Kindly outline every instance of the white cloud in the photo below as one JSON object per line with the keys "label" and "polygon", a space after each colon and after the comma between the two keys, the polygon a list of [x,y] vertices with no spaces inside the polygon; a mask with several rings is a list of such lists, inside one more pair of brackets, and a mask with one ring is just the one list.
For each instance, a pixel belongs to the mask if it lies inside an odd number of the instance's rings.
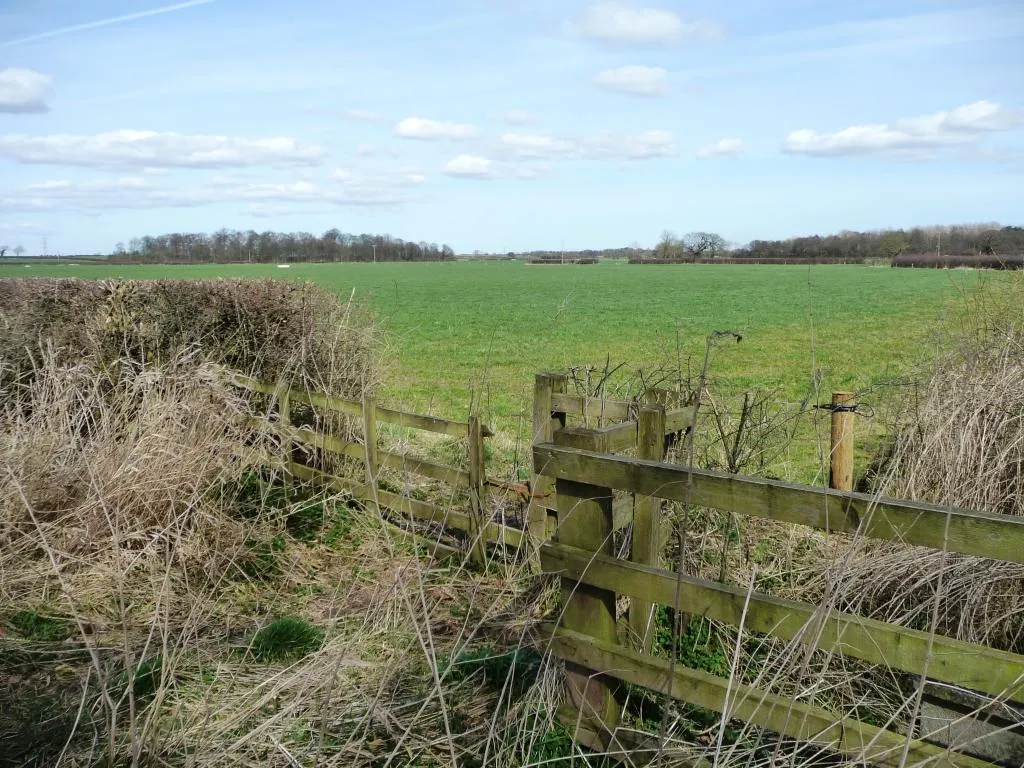
{"label": "white cloud", "polygon": [[357,146],[356,150],[356,154],[365,157],[374,155],[375,150],[374,145],[367,143],[362,143]]}
{"label": "white cloud", "polygon": [[566,23],[566,31],[575,36],[616,44],[670,44],[693,40],[703,40],[719,37],[723,31],[721,26],[708,21],[700,20],[688,22],[671,10],[655,8],[637,8],[614,2],[602,2],[589,7],[578,22]]}
{"label": "white cloud", "polygon": [[350,120],[370,122],[378,122],[383,119],[380,114],[370,110],[356,108],[347,110],[343,113],[343,117]]}
{"label": "white cloud", "polygon": [[193,135],[147,131],[120,130],[92,135],[58,134],[36,137],[17,134],[0,136],[0,155],[22,163],[31,163],[95,167],[175,167],[210,168],[311,165],[319,163],[323,153],[317,146],[301,146],[291,138],[277,137],[253,139],[227,136]]}
{"label": "white cloud", "polygon": [[60,179],[45,181],[12,190],[0,190],[0,210],[38,212],[64,210],[95,214],[106,210],[201,206],[229,202],[270,204],[286,203],[305,208],[339,206],[377,206],[401,204],[409,199],[407,191],[422,184],[427,179],[412,169],[403,169],[365,173],[337,169],[320,179],[255,180],[238,175],[215,175],[195,185],[165,185],[162,180],[139,176],[109,177],[77,182]]}
{"label": "white cloud", "polygon": [[594,77],[594,83],[599,87],[606,90],[636,96],[652,97],[666,95],[669,91],[669,85],[667,73],[663,68],[634,65],[602,71]]}
{"label": "white cloud", "polygon": [[459,177],[483,179],[489,179],[493,175],[491,159],[483,157],[463,154],[449,161],[443,168],[443,172],[448,175]]}
{"label": "white cloud", "polygon": [[701,159],[705,159],[722,156],[736,156],[742,154],[745,150],[745,146],[742,140],[733,138],[723,138],[717,142],[704,146],[697,150],[696,157]]}
{"label": "white cloud", "polygon": [[666,130],[651,130],[640,133],[624,135],[615,132],[605,131],[583,139],[584,152],[587,156],[635,160],[676,156],[678,150],[673,134]]}
{"label": "white cloud", "polygon": [[534,124],[538,121],[535,115],[528,111],[520,109],[512,109],[505,112],[501,115],[501,119],[506,123],[510,125],[525,125]]}
{"label": "white cloud", "polygon": [[395,128],[395,134],[403,138],[416,139],[467,139],[477,137],[478,131],[474,125],[412,117],[399,121]]}
{"label": "white cloud", "polygon": [[1024,122],[1024,115],[1008,111],[998,104],[984,99],[948,111],[898,120],[892,124],[869,124],[852,126],[833,133],[819,133],[810,129],[803,129],[791,132],[782,146],[782,151],[791,154],[826,157],[879,154],[917,153],[923,150],[943,148],[977,141],[986,133],[1009,129]]}
{"label": "white cloud", "polygon": [[0,113],[41,113],[49,111],[46,100],[52,84],[52,78],[30,69],[9,68],[0,70]]}
{"label": "white cloud", "polygon": [[577,147],[575,143],[569,140],[538,134],[504,133],[500,140],[503,146],[513,151],[517,156],[527,158],[536,158],[560,155],[570,155],[577,151]]}

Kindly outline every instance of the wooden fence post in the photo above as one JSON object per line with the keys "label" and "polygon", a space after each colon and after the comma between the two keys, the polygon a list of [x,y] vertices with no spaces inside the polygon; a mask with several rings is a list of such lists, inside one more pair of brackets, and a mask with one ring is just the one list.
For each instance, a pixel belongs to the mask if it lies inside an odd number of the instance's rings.
{"label": "wooden fence post", "polygon": [[367,490],[375,505],[379,515],[380,509],[376,501],[377,497],[376,486],[378,467],[376,410],[375,401],[364,394],[362,398],[362,414],[364,434],[364,458]]}
{"label": "wooden fence post", "polygon": [[832,396],[830,470],[830,487],[838,490],[849,491],[853,489],[854,406],[854,394],[849,392],[835,392]]}
{"label": "wooden fence post", "polygon": [[[663,542],[662,533],[661,499],[635,494],[633,519],[631,561],[656,567],[660,564]],[[665,453],[665,407],[660,405],[642,405],[638,414],[637,458],[663,461]],[[629,611],[629,622],[632,632],[641,640],[641,648],[646,654],[650,652],[653,642],[652,620],[654,605],[648,601],[632,598]]]}
{"label": "wooden fence post", "polygon": [[[613,520],[612,489],[560,479],[555,483],[558,514],[558,538],[560,543],[592,552],[613,555],[612,536]],[[572,723],[580,723],[574,738],[593,747],[594,736],[606,747],[619,719],[619,707],[609,678],[567,661],[566,683],[573,712]],[[580,583],[572,579],[563,578],[561,584],[563,605],[560,626],[612,644],[617,643],[615,592]]]}
{"label": "wooden fence post", "polygon": [[469,443],[470,504],[471,508],[470,522],[471,552],[472,561],[482,568],[486,568],[486,529],[487,523],[485,457],[483,434],[483,429],[479,416],[474,415],[469,418],[468,436]]}
{"label": "wooden fence post", "polygon": [[[552,442],[554,432],[564,428],[566,421],[566,413],[554,411],[552,405],[552,395],[556,393],[564,393],[566,389],[567,374],[536,374],[533,410],[533,425],[532,444]],[[530,487],[531,493],[526,512],[531,565],[535,571],[539,570],[538,547],[550,537],[551,531],[548,522],[548,509],[556,509],[552,497],[554,493],[554,482],[549,478],[533,473]]]}
{"label": "wooden fence post", "polygon": [[294,480],[290,465],[294,458],[294,443],[283,434],[292,428],[290,401],[290,389],[283,382],[278,384],[278,393],[277,400],[279,417],[282,429],[282,448],[285,466],[284,475],[285,486],[284,490],[285,500],[288,501],[291,494],[291,486]]}

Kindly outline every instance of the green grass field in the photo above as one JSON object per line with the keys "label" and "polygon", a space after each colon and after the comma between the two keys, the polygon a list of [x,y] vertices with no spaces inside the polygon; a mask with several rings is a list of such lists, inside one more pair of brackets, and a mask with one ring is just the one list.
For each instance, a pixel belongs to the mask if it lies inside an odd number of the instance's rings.
{"label": "green grass field", "polygon": [[60,265],[0,266],[0,277],[73,276],[96,278],[205,278],[234,276],[313,280],[336,292],[365,298],[387,332],[391,363],[385,397],[392,403],[442,416],[464,417],[474,396],[484,403],[484,415],[499,429],[513,432],[529,415],[533,373],[610,360],[648,369],[691,356],[698,370],[708,333],[726,328],[742,333],[744,341],[715,349],[710,372],[728,389],[763,387],[777,389],[783,398],[800,399],[808,392],[814,370],[820,371],[822,393],[835,389],[864,390],[908,369],[928,355],[934,329],[957,304],[957,296],[977,283],[977,271],[907,270],[856,266],[633,266],[617,262],[590,266],[530,266],[518,263],[459,262],[443,264],[298,264],[285,271],[272,265],[137,266]]}

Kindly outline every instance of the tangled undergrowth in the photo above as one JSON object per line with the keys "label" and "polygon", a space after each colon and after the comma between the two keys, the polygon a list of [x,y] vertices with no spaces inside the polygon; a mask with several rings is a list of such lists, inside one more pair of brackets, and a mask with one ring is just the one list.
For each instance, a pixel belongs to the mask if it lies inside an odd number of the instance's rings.
{"label": "tangled undergrowth", "polygon": [[0,449],[0,593],[1,617],[0,762],[6,765],[296,765],[406,765],[467,764],[522,765],[571,748],[553,719],[558,670],[526,648],[544,593],[523,589],[521,565],[496,566],[488,577],[469,572],[462,563],[434,562],[409,539],[347,499],[284,483],[272,470],[257,470],[250,461],[272,438],[239,427],[252,405],[204,366],[137,367],[122,377],[116,395],[90,387],[97,371],[48,363],[38,374],[29,407],[5,410]]}

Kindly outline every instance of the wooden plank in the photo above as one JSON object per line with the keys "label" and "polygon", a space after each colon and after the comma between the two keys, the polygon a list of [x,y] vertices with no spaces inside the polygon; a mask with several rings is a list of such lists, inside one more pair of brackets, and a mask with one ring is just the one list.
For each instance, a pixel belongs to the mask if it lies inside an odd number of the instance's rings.
{"label": "wooden plank", "polygon": [[637,421],[628,421],[619,424],[613,425],[597,430],[602,436],[607,446],[607,452],[616,452],[629,450],[635,447],[637,442]]}
{"label": "wooden plank", "polygon": [[744,606],[749,600],[744,589],[683,574],[679,604],[675,604],[677,573],[557,544],[549,544],[540,549],[543,571],[582,581],[594,587],[610,589],[656,604],[674,606],[678,611],[737,626],[741,623],[749,630],[800,642],[867,661],[1006,698],[1024,700],[1024,656],[836,611],[826,613],[816,606],[752,592],[744,619]]}
{"label": "wooden plank", "polygon": [[440,481],[452,486],[460,488],[470,488],[470,473],[464,470],[406,454],[399,454],[378,449],[378,459],[380,466],[384,466],[401,471]]}
{"label": "wooden plank", "polygon": [[[431,416],[409,413],[403,411],[377,406],[375,414],[377,420],[383,422],[461,438],[465,437],[468,427],[468,422],[454,421]],[[362,402],[330,395],[294,389],[287,390],[293,402],[301,402],[323,409],[358,417],[363,415]],[[233,372],[230,377],[231,383],[248,390],[268,394],[277,394],[279,388]],[[483,431],[485,436],[493,436],[493,432],[485,426]]]}
{"label": "wooden plank", "polygon": [[610,448],[607,430],[596,430],[579,427],[567,427],[556,432],[553,437],[555,445],[600,453],[608,452]]}
{"label": "wooden plank", "polygon": [[[382,450],[378,448],[376,452],[378,465],[441,481],[455,487],[469,488],[469,473],[464,470],[406,454],[400,454]],[[308,427],[277,430],[289,439],[332,453],[365,462],[365,450],[362,443],[355,443],[318,432]],[[278,426],[263,419],[248,417],[245,421],[255,427],[274,428]]]}
{"label": "wooden plank", "polygon": [[[767,479],[737,476],[724,473],[560,447],[556,445],[534,445],[534,467],[549,477],[587,483],[603,483],[616,489],[728,511],[806,525],[832,532],[861,533],[869,537],[1024,564],[1024,517],[946,507],[924,502],[903,501],[852,492],[844,492]],[[943,540],[948,516],[948,541]]]}
{"label": "wooden plank", "polygon": [[[637,494],[634,498],[631,562],[657,567],[660,563],[664,543],[661,534],[662,520],[661,509],[662,501],[658,498]],[[645,405],[639,410],[637,452],[641,459],[660,460],[664,459],[665,411],[663,406]],[[649,653],[653,645],[653,620],[655,604],[641,596],[632,596],[629,611],[629,625],[635,637],[639,639],[641,649]]]}
{"label": "wooden plank", "polygon": [[[799,740],[824,746],[860,760],[894,768],[923,763],[936,768],[994,768],[990,763],[872,726],[852,718],[838,716],[826,710],[786,696],[777,695],[744,684],[678,665],[672,667],[669,661],[636,652],[631,649],[577,632],[561,628],[545,634],[550,652],[572,664],[659,692],[669,692],[673,698],[741,719],[758,726]],[[905,748],[908,754],[905,764],[902,758]]]}
{"label": "wooden plank", "polygon": [[[448,435],[453,437],[462,438],[466,436],[468,428],[468,422],[453,421],[430,416],[408,413],[392,409],[377,407],[376,414],[379,421],[421,430]],[[486,434],[491,431],[485,430]]]}
{"label": "wooden plank", "polygon": [[298,402],[302,402],[322,409],[357,417],[362,416],[362,405],[361,401],[347,399],[331,395],[308,392],[296,389],[292,391],[293,399]]}
{"label": "wooden plank", "polygon": [[552,396],[552,410],[563,412],[570,416],[578,418],[601,419],[612,421],[620,421],[629,419],[636,405],[632,402],[611,399],[587,398],[562,392],[554,392]]}
{"label": "wooden plank", "polygon": [[308,427],[292,428],[287,432],[288,436],[298,442],[338,455],[344,456],[365,463],[365,449],[361,443],[355,443],[332,436],[317,432]]}

